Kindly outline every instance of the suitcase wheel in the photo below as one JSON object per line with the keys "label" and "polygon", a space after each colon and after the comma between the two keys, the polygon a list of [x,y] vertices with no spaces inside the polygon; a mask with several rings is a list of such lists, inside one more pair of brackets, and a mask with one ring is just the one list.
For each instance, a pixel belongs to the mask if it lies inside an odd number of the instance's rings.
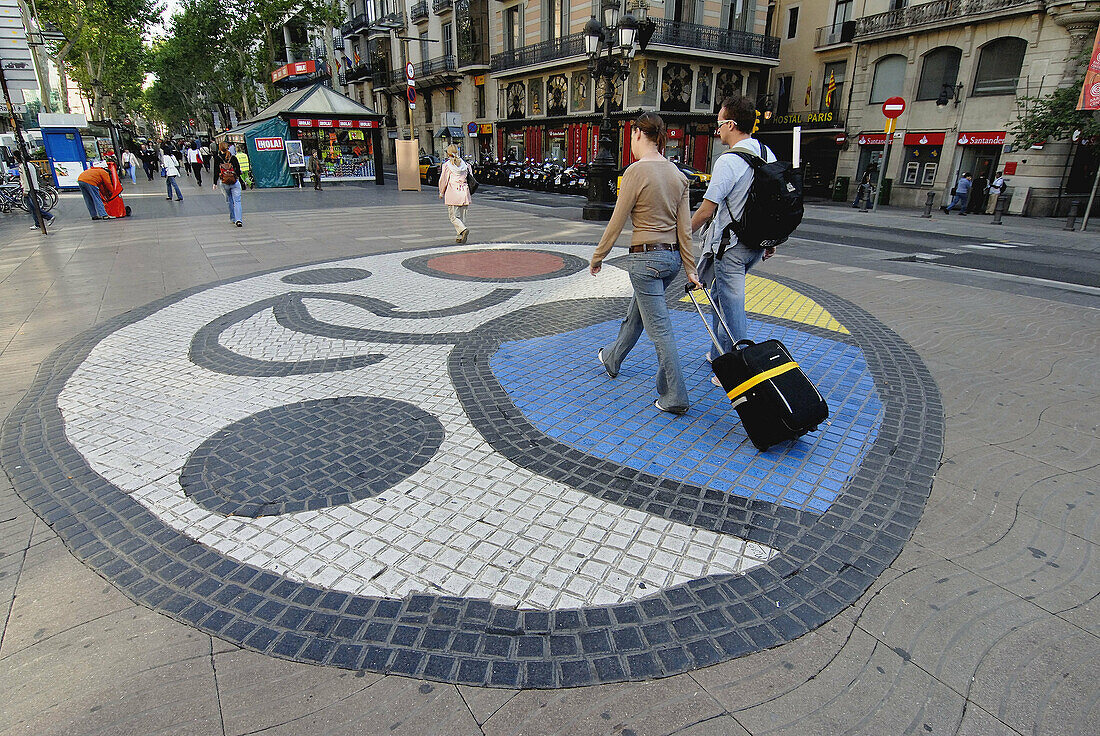
{"label": "suitcase wheel", "polygon": [[131,216],[131,210],[130,206],[126,206],[125,209],[125,216],[127,217]]}
{"label": "suitcase wheel", "polygon": [[753,439],[752,443],[757,449],[757,450],[762,452],[766,451],[770,445],[762,444],[754,440]]}

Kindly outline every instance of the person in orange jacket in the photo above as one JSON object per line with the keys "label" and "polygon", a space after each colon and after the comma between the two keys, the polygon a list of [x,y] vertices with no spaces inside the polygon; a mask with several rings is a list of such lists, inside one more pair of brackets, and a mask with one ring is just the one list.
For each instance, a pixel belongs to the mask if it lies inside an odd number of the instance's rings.
{"label": "person in orange jacket", "polygon": [[112,185],[110,174],[103,168],[91,167],[78,175],[78,183],[92,220],[113,219],[107,213],[104,205],[105,196],[109,196]]}

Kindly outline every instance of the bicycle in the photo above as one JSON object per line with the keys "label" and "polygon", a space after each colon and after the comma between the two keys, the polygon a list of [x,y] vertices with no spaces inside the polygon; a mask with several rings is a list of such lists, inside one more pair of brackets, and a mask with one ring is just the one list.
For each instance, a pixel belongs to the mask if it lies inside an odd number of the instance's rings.
{"label": "bicycle", "polygon": [[[29,212],[24,193],[20,185],[5,184],[0,186],[0,212],[10,213],[14,207]],[[36,193],[39,210],[48,211],[54,206],[49,202],[49,196],[39,189]]]}

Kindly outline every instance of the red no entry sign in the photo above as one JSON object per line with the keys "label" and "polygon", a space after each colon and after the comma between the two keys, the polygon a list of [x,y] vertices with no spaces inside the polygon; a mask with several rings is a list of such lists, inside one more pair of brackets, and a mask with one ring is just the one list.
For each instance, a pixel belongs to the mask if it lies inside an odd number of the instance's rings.
{"label": "red no entry sign", "polygon": [[906,104],[903,98],[895,96],[888,99],[883,103],[882,110],[885,117],[890,118],[897,118],[904,112]]}

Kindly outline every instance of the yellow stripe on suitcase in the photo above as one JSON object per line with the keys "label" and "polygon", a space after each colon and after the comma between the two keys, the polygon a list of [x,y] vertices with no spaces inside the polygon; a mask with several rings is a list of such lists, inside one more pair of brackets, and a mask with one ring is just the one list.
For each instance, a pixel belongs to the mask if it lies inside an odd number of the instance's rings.
{"label": "yellow stripe on suitcase", "polygon": [[765,371],[745,381],[727,393],[728,397],[732,401],[752,388],[762,382],[799,367],[797,362],[791,361]]}

